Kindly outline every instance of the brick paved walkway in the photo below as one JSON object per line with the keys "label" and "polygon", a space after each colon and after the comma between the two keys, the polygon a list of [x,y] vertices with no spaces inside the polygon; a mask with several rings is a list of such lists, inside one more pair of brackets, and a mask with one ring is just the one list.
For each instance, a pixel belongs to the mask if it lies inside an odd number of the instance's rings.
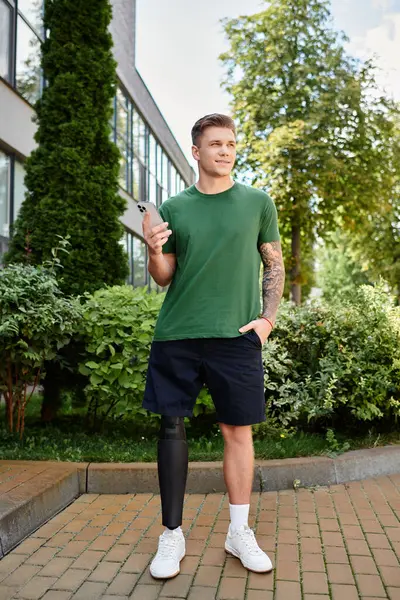
{"label": "brick paved walkway", "polygon": [[187,555],[181,564],[181,575],[168,582],[155,582],[149,574],[148,565],[157,546],[157,538],[160,533],[160,497],[149,494],[133,495],[84,495],[26,540],[0,561],[0,599],[87,600],[97,599],[112,600],[152,600],[168,598],[187,598],[193,600],[354,600],[359,598],[400,600],[400,475],[326,488],[253,494],[250,525],[255,528],[260,545],[269,553],[275,565],[274,574],[260,575],[247,572],[236,559],[225,554],[223,547],[229,516],[227,496],[219,494],[186,496],[183,527],[187,537]]}

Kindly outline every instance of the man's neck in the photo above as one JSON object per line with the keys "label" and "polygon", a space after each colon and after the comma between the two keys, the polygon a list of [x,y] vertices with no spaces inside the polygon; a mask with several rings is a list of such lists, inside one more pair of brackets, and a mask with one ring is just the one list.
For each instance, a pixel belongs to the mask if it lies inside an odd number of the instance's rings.
{"label": "man's neck", "polygon": [[221,193],[231,188],[234,184],[234,182],[230,175],[220,178],[210,177],[204,174],[200,174],[199,179],[196,184],[196,188],[203,194],[216,194]]}

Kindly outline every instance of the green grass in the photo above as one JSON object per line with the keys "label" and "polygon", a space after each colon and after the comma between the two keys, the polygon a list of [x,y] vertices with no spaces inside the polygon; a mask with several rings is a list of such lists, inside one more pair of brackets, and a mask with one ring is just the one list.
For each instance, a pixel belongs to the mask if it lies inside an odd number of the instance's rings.
{"label": "green grass", "polygon": [[[41,397],[35,395],[27,409],[25,435],[21,442],[17,435],[8,433],[5,427],[4,407],[0,406],[0,459],[15,459],[105,462],[147,462],[156,460],[157,446],[157,427],[143,429],[143,423],[139,425],[132,420],[108,420],[101,432],[91,433],[84,429],[85,409],[73,409],[68,402],[57,419],[53,424],[43,424],[40,420]],[[392,432],[381,434],[373,432],[358,438],[351,438],[337,434],[337,447],[328,442],[323,435],[300,432],[292,436],[281,437],[279,433],[274,433],[263,439],[255,439],[254,443],[256,459],[275,459],[332,454],[333,450],[341,449],[346,442],[350,449],[363,448],[396,443],[400,443],[400,432]],[[217,426],[210,426],[208,435],[201,434],[195,425],[189,425],[187,431],[190,461],[204,461],[223,460],[223,441]]]}

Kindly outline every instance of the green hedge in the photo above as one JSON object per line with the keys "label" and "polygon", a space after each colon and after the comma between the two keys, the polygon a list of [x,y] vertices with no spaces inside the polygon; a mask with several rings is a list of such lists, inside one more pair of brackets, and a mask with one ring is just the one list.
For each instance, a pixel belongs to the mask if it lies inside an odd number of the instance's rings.
{"label": "green hedge", "polygon": [[[255,428],[259,435],[268,434],[272,429],[283,432],[298,430],[348,431],[364,423],[396,425],[400,415],[400,307],[396,308],[383,286],[361,286],[349,297],[344,296],[328,303],[322,300],[298,308],[283,301],[273,334],[263,350],[266,394],[267,422]],[[148,413],[141,407],[154,326],[165,295],[126,286],[113,286],[80,297],[80,317],[74,321],[74,332],[70,331],[71,323],[66,323],[65,340],[70,339],[79,351],[76,363],[79,367],[83,399],[87,402],[89,420],[93,425],[106,417],[117,419],[134,418],[137,423],[146,422],[151,428],[157,424],[158,416]],[[204,387],[195,405],[196,427],[200,424],[206,433],[213,420],[213,404],[207,391]],[[27,331],[46,317],[39,303],[35,310],[23,315]],[[21,272],[19,276],[20,297],[30,297],[35,292],[32,280]],[[5,291],[0,298],[0,315],[6,315],[8,297]],[[27,382],[34,379],[37,367],[36,362],[26,376]],[[29,273],[36,273],[35,267],[9,267]],[[53,357],[45,352],[47,340],[43,340],[44,358]],[[38,346],[34,351],[39,355],[42,349]]]}
{"label": "green hedge", "polygon": [[[383,421],[396,422],[400,414],[400,309],[393,306],[391,299],[383,287],[360,286],[351,297],[344,297],[329,303],[323,302],[297,307],[287,302],[282,302],[276,328],[263,351],[268,421],[263,428],[294,429],[348,429],[362,422]],[[141,405],[153,329],[164,296],[122,286],[100,291],[89,297],[84,313],[86,354],[79,370],[90,378],[86,391],[89,401],[103,407],[100,412],[112,411],[121,417],[128,413],[141,417],[147,415]],[[204,387],[195,406],[194,415],[210,415],[214,409],[209,393]],[[145,418],[158,419],[154,414]]]}
{"label": "green hedge", "polygon": [[354,427],[361,422],[384,421],[397,424],[400,414],[400,307],[395,308],[389,295],[383,286],[373,287],[364,285],[357,288],[351,296],[343,296],[329,303],[321,302],[295,308],[289,303],[282,303],[276,328],[263,352],[268,417],[286,427],[333,427],[337,430]]}
{"label": "green hedge", "polygon": [[89,405],[89,413],[93,426],[98,418],[102,419],[110,414],[117,416],[132,415],[138,418],[148,415],[141,406],[145,385],[146,374],[154,326],[163,300],[164,295],[124,285],[98,290],[94,294],[85,296],[86,301],[83,307],[83,319],[80,336],[85,348],[79,367],[80,374],[87,376],[87,383],[85,390]]}

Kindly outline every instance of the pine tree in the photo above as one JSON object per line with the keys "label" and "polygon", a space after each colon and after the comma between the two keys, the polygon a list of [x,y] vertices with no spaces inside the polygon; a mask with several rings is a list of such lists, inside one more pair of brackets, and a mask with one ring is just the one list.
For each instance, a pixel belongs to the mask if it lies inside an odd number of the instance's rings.
{"label": "pine tree", "polygon": [[29,260],[33,265],[51,259],[51,251],[57,244],[58,236],[70,236],[70,253],[63,256],[60,283],[61,290],[69,294],[80,294],[86,291],[92,292],[100,287],[122,283],[127,275],[127,259],[120,241],[123,234],[123,227],[119,220],[125,209],[125,201],[118,194],[119,152],[110,138],[110,121],[112,114],[112,100],[116,90],[116,64],[112,55],[112,38],[108,29],[112,14],[109,0],[45,0],[44,28],[47,34],[42,50],[42,67],[46,85],[42,97],[36,104],[38,129],[35,138],[38,145],[26,161],[26,179],[27,195],[16,221],[6,262]]}

